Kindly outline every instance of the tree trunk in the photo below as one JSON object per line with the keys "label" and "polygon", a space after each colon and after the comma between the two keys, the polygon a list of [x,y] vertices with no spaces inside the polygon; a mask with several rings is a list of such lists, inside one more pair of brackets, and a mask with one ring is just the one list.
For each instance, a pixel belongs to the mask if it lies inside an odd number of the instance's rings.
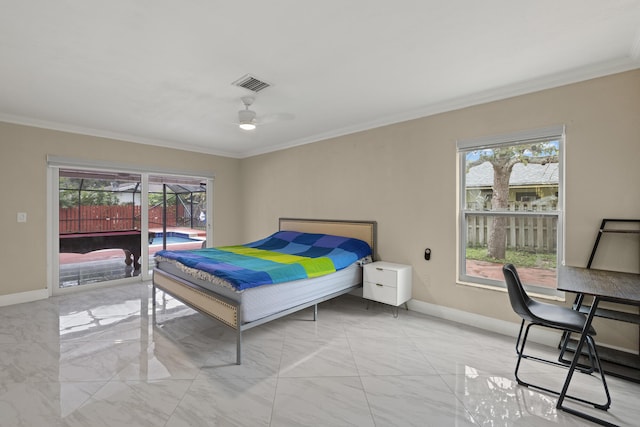
{"label": "tree trunk", "polygon": [[[498,216],[493,216],[490,225],[488,236],[488,256],[491,258],[504,260],[506,253],[506,232],[508,221],[508,217]],[[497,211],[506,211],[508,207],[509,183],[511,172],[511,167],[496,165],[494,163],[493,191],[492,200],[492,210]]]}
{"label": "tree trunk", "polygon": [[506,253],[506,235],[507,217],[492,217],[490,224],[490,228],[488,236],[488,257],[495,259],[504,260]]}

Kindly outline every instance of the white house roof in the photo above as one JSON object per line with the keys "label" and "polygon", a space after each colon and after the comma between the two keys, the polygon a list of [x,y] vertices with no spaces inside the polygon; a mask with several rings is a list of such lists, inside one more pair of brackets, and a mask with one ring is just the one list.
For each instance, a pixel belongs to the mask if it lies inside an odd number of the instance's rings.
{"label": "white house roof", "polygon": [[[558,163],[549,163],[545,165],[535,164],[527,164],[517,163],[513,168],[509,183],[512,186],[518,186],[538,184],[547,185],[558,184],[558,180],[559,172]],[[493,169],[489,161],[482,164],[471,168],[466,175],[466,187],[483,187],[492,186],[493,182]]]}

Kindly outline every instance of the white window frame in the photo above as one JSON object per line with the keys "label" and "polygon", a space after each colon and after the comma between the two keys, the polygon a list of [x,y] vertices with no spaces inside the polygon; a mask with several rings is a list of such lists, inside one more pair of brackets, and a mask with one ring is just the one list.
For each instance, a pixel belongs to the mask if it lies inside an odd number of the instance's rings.
{"label": "white window frame", "polygon": [[[459,166],[458,205],[458,216],[459,220],[458,231],[458,255],[457,278],[458,283],[475,285],[492,288],[507,289],[504,280],[492,280],[466,274],[467,215],[475,215],[520,217],[532,217],[552,216],[557,217],[557,267],[564,263],[564,176],[565,142],[565,129],[564,125],[550,127],[472,139],[457,141],[457,151]],[[550,212],[527,212],[473,211],[466,209],[466,154],[471,151],[488,148],[519,144],[553,138],[557,138],[558,142],[559,171],[558,180],[558,198],[556,211]],[[563,297],[565,293],[552,289],[524,284],[528,291],[534,293],[551,297]]]}

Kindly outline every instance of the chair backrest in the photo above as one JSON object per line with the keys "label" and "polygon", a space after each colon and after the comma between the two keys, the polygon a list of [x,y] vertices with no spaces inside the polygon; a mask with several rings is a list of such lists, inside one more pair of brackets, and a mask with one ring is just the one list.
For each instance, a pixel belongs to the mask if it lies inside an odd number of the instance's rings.
{"label": "chair backrest", "polygon": [[513,310],[525,320],[534,321],[536,320],[536,316],[529,310],[528,305],[531,300],[527,294],[524,288],[514,265],[510,264],[503,265],[503,271],[510,301]]}

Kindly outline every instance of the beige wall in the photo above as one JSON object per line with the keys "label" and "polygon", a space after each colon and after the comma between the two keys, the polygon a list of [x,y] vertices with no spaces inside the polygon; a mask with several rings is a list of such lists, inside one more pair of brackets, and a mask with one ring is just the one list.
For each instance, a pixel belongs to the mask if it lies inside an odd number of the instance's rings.
{"label": "beige wall", "polygon": [[[214,244],[228,244],[237,243],[240,237],[241,224],[237,214],[240,210],[239,185],[239,160],[81,135],[9,124],[0,122],[0,180],[2,184],[0,208],[0,235],[2,239],[0,246],[0,267],[2,274],[0,281],[0,296],[43,289],[47,287],[46,254],[46,233],[47,155],[137,165],[161,169],[214,173]],[[16,212],[27,212],[28,223],[16,223]]]}
{"label": "beige wall", "polygon": [[[242,160],[238,160],[29,127],[0,123],[0,181],[3,185],[3,200],[0,204],[0,231],[4,242],[0,247],[0,296],[46,288],[46,154],[76,158],[147,165],[159,168],[214,172],[214,245],[230,244],[257,239],[276,230],[279,216],[296,217],[374,220],[378,222],[378,258],[413,265],[413,296],[416,300],[508,321],[516,321],[504,293],[456,284],[457,174],[456,140],[563,124],[567,126],[566,195],[566,260],[569,265],[585,265],[596,231],[602,217],[640,218],[640,167],[636,164],[640,153],[640,70],[629,72],[437,115]],[[604,324],[604,334],[599,330],[600,340],[632,349],[638,344],[638,328]],[[618,244],[604,244],[601,263],[614,265],[620,260],[638,262],[638,242],[632,241],[622,257],[617,252]],[[16,223],[16,212],[28,212],[27,224]],[[434,251],[430,262],[422,258],[426,246]]]}
{"label": "beige wall", "polygon": [[[380,259],[411,264],[413,268],[413,297],[417,300],[504,320],[515,321],[505,293],[456,284],[457,180],[456,140],[538,128],[561,124],[566,124],[566,262],[570,265],[585,265],[600,221],[604,217],[640,218],[640,166],[640,71],[634,71],[450,112],[246,159],[241,164],[243,208],[247,215],[244,219],[244,240],[252,240],[273,231],[279,216],[376,220],[378,224],[378,250]],[[618,326],[610,342],[627,347],[637,345],[637,328],[625,329]],[[431,262],[422,259],[425,247],[432,248]],[[635,242],[635,263],[640,262]]]}

